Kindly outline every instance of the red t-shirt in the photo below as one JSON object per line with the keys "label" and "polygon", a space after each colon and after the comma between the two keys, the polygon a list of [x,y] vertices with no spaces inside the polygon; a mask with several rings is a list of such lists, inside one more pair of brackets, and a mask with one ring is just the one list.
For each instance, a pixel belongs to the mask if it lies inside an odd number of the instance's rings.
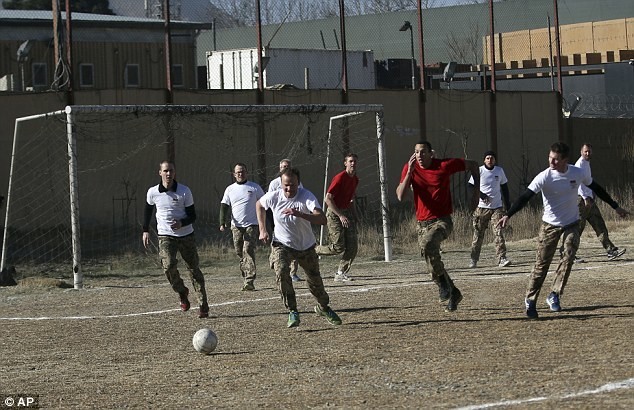
{"label": "red t-shirt", "polygon": [[335,205],[340,209],[348,209],[354,196],[359,180],[358,176],[356,174],[352,176],[348,175],[345,170],[334,176],[328,189],[327,192],[333,196]]}
{"label": "red t-shirt", "polygon": [[[413,165],[413,169],[410,181],[413,191],[417,220],[422,221],[448,216],[453,212],[450,187],[450,175],[459,172],[464,171],[466,168],[464,160],[459,158],[437,159],[434,158],[429,168],[422,168],[416,161]],[[402,170],[400,182],[402,182],[407,174],[408,164],[406,163]]]}

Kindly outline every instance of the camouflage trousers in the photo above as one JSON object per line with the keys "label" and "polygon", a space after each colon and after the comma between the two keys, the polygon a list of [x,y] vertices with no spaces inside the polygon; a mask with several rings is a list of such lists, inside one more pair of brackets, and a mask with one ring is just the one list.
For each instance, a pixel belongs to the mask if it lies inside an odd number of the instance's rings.
{"label": "camouflage trousers", "polygon": [[314,247],[308,249],[303,251],[299,251],[283,245],[277,242],[273,242],[269,259],[270,266],[275,271],[277,287],[285,306],[289,311],[293,310],[297,310],[297,302],[292,280],[290,276],[290,272],[292,261],[296,261],[304,270],[306,274],[306,280],[309,290],[323,309],[327,308],[329,303],[329,296],[325,289],[322,278],[320,274],[318,256]]}
{"label": "camouflage trousers", "polygon": [[232,226],[231,229],[233,237],[233,243],[236,254],[240,259],[239,267],[245,283],[253,284],[256,277],[255,250],[259,235],[259,230],[257,225],[254,225],[246,227],[238,227]]}
{"label": "camouflage trousers", "polygon": [[[269,232],[273,232],[274,228],[273,213],[271,209],[266,210],[266,221],[267,229]],[[290,275],[293,276],[297,274],[298,270],[298,264],[296,260],[292,260],[291,266]]]}
{"label": "camouflage trousers", "polygon": [[581,196],[578,197],[578,202],[580,217],[579,231],[581,235],[585,228],[586,222],[590,224],[605,250],[609,252],[613,251],[616,248],[609,238],[608,231],[604,220],[599,208],[596,203],[596,201],[589,207],[585,207],[585,202]]}
{"label": "camouflage trousers", "polygon": [[164,272],[173,290],[179,294],[185,291],[186,287],[177,268],[177,254],[179,252],[189,272],[190,279],[200,305],[207,304],[207,297],[204,276],[199,267],[199,258],[194,234],[193,233],[184,237],[159,236],[159,254]]}
{"label": "camouflage trousers", "polygon": [[526,298],[533,301],[537,299],[556,251],[560,238],[563,238],[563,252],[558,265],[555,271],[555,276],[551,290],[559,295],[563,294],[575,257],[579,244],[579,224],[578,222],[562,227],[555,226],[542,222],[539,233],[536,260],[535,265],[530,275]]}
{"label": "camouflage trousers", "polygon": [[356,256],[358,251],[358,242],[356,224],[354,220],[352,210],[350,209],[345,209],[341,212],[350,220],[350,227],[344,227],[338,215],[328,209],[326,213],[330,245],[317,247],[317,254],[326,256],[342,254],[339,266],[338,271],[347,274],[350,270],[352,263]]}
{"label": "camouflage trousers", "polygon": [[442,241],[446,240],[453,230],[453,222],[451,216],[426,221],[418,221],[417,234],[420,251],[421,255],[425,260],[427,268],[433,280],[438,286],[440,290],[450,292],[455,288],[451,279],[446,271],[440,255],[440,245]]}
{"label": "camouflage trousers", "polygon": [[471,249],[471,260],[479,261],[484,235],[490,224],[494,234],[494,239],[497,261],[499,262],[501,258],[506,257],[506,250],[505,240],[502,227],[497,226],[497,224],[504,214],[502,208],[492,209],[478,207],[474,212],[472,220],[472,223],[474,230]]}

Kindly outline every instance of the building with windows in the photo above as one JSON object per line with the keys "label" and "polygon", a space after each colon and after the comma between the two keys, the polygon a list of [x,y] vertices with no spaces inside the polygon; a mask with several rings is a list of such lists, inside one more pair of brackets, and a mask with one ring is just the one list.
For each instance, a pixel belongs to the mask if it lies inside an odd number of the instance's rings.
{"label": "building with windows", "polygon": [[[38,91],[62,89],[68,79],[67,73],[72,72],[74,89],[107,89],[138,88],[155,89],[166,88],[165,37],[164,21],[155,19],[76,13],[71,14],[72,28],[72,70],[66,67],[65,60],[56,56],[55,37],[60,47],[60,55],[67,55],[64,46],[65,13],[61,13],[61,19],[55,32],[52,11],[43,11],[0,10],[0,91]],[[210,28],[208,24],[191,22],[171,21],[171,36],[172,84],[174,88],[197,88],[196,65],[196,40],[201,29]]]}

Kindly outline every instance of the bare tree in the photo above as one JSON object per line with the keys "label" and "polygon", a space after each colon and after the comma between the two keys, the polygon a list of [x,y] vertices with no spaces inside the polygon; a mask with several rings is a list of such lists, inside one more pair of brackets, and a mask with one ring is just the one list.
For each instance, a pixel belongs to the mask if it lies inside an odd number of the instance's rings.
{"label": "bare tree", "polygon": [[[260,0],[261,19],[263,24],[276,24],[286,21],[301,21],[334,17],[339,15],[339,0]],[[418,0],[344,0],[346,16],[351,16],[382,13],[417,9]],[[229,25],[246,26],[255,24],[255,0],[210,0],[211,4],[228,15]],[[489,0],[422,0],[421,4],[424,9],[446,6],[484,2]]]}
{"label": "bare tree", "polygon": [[457,34],[453,31],[448,35],[444,42],[448,49],[451,60],[459,63],[480,64],[482,63],[482,53],[481,46],[482,36],[481,31],[477,22],[470,22],[469,30],[467,34],[463,36]]}
{"label": "bare tree", "polygon": [[373,13],[377,13],[399,11],[411,9],[416,9],[417,5],[417,0],[370,0],[369,2],[368,9]]}
{"label": "bare tree", "polygon": [[212,2],[213,6],[223,11],[228,18],[225,24],[232,26],[251,26],[255,24],[255,6],[253,1],[247,0],[219,0]]}

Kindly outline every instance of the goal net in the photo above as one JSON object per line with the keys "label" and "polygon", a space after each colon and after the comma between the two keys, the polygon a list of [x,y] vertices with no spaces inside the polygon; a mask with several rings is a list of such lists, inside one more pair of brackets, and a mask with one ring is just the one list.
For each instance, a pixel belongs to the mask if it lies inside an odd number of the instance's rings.
{"label": "goal net", "polygon": [[385,260],[391,259],[391,246],[389,230],[382,105],[268,105],[190,106],[168,105],[102,106],[68,106],[65,110],[21,118],[16,121],[3,236],[1,268],[12,265],[25,275],[59,272],[60,278],[73,274],[75,288],[81,288],[83,283],[82,267],[88,271],[107,267],[125,255],[142,255],[141,230],[147,188],[159,183],[159,162],[172,157],[176,165],[176,180],[192,188],[197,214],[195,229],[199,246],[212,245],[224,239],[218,228],[219,204],[226,186],[234,182],[232,172],[235,162],[246,163],[248,170],[248,179],[258,183],[266,190],[269,182],[277,176],[280,159],[288,158],[300,170],[301,182],[323,202],[323,194],[333,175],[343,170],[344,154],[354,151],[359,157],[357,172],[360,178],[356,199],[360,229],[372,229],[382,241]]}

